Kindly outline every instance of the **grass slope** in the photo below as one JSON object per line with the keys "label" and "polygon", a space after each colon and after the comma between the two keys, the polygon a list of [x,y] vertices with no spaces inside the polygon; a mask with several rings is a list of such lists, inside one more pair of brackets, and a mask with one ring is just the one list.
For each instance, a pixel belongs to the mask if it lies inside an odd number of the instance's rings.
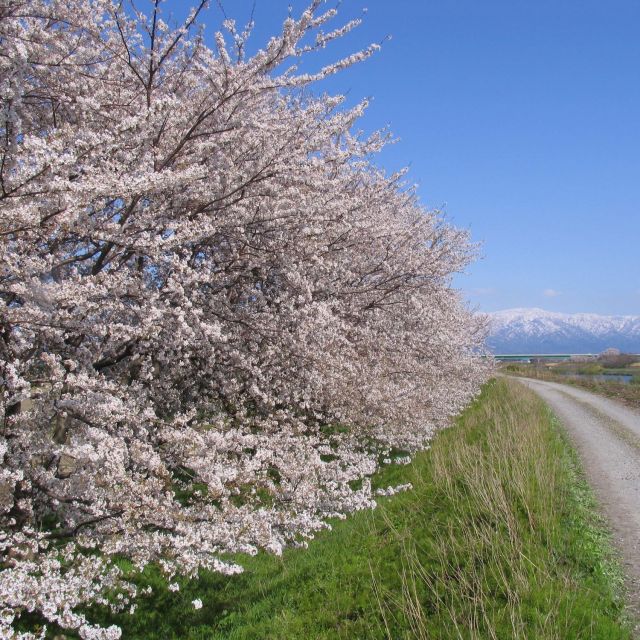
{"label": "grass slope", "polygon": [[[418,456],[413,464],[387,470],[377,481],[380,486],[409,481],[415,489],[386,500],[373,512],[361,512],[341,522],[312,542],[308,550],[288,550],[282,558],[262,555],[244,560],[245,574],[229,578],[207,573],[195,581],[182,583],[178,593],[169,592],[157,571],[148,569],[140,583],[153,585],[153,595],[143,597],[135,614],[110,617],[102,610],[102,620],[122,625],[124,638],[243,639],[508,638],[567,639],[576,638],[630,638],[619,596],[622,578],[612,556],[606,531],[593,510],[593,498],[582,478],[576,458],[545,405],[515,381],[501,380],[488,383],[479,399],[452,426],[435,437],[431,450]],[[205,606],[196,612],[190,602],[201,597]]]}

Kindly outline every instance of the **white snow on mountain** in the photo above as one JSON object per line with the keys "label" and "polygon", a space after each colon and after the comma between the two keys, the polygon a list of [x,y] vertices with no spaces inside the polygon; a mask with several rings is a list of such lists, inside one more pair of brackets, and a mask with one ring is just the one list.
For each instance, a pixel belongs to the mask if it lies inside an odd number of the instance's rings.
{"label": "white snow on mountain", "polygon": [[491,331],[487,343],[495,354],[518,353],[598,353],[610,347],[619,349],[626,352],[640,353],[640,316],[607,316],[585,313],[568,314],[548,311],[536,308],[520,308],[489,313]]}

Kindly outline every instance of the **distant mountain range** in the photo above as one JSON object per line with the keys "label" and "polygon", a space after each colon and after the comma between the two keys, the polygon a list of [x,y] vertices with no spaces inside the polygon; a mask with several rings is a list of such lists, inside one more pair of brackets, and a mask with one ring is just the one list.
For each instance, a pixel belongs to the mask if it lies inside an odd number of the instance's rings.
{"label": "distant mountain range", "polygon": [[640,353],[640,316],[605,316],[585,313],[569,314],[550,312],[535,308],[519,308],[489,313],[491,330],[487,343],[494,354],[525,353],[598,353],[608,348],[616,348],[624,352]]}

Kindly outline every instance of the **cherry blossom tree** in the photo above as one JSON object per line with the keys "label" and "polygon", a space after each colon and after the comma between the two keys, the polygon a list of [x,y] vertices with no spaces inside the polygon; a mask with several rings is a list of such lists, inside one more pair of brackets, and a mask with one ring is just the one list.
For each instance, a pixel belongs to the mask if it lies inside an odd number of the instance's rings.
{"label": "cherry blossom tree", "polygon": [[242,567],[222,559],[229,552],[281,551],[286,545],[301,545],[333,517],[375,505],[370,478],[382,464],[406,460],[473,397],[488,372],[480,357],[485,329],[451,286],[452,274],[464,268],[475,254],[466,233],[449,226],[438,213],[425,211],[400,174],[387,176],[371,160],[388,140],[384,132],[365,137],[354,128],[367,103],[346,109],[343,98],[313,94],[313,84],[374,54],[376,45],[309,74],[299,72],[299,59],[353,30],[358,21],[332,27],[336,12],[316,0],[252,57],[245,54],[248,33],[227,19],[208,47],[199,20],[207,2],[200,2],[179,27],[168,27],[158,0],[144,13],[117,0],[5,0],[0,9],[0,377],[2,418],[0,436],[0,633],[12,637],[12,625],[26,612],[87,638],[118,638],[121,632],[92,625],[77,609],[93,602],[128,608],[137,592],[110,560],[125,555],[139,568],[156,561],[168,575],[195,575],[200,568],[234,574]]}

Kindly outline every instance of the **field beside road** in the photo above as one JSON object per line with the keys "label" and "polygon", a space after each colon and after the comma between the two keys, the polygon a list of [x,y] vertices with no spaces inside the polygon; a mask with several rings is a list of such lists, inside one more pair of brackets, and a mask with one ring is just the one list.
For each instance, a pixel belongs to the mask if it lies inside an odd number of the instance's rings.
{"label": "field beside road", "polygon": [[[595,514],[593,496],[584,479],[576,456],[547,405],[516,381],[501,378],[486,385],[480,397],[410,465],[391,467],[374,481],[380,487],[410,482],[414,489],[382,500],[378,509],[353,515],[309,543],[309,549],[287,550],[281,558],[261,554],[243,561],[245,573],[231,577],[205,573],[196,581],[179,581],[180,591],[170,591],[158,572],[148,568],[139,584],[154,591],[140,599],[137,612],[114,617],[101,610],[101,619],[121,625],[124,638],[239,639],[383,638],[561,638],[631,638],[622,600],[622,576],[601,518]],[[203,608],[195,610],[192,601],[201,599]]]}
{"label": "field beside road", "polygon": [[502,366],[502,371],[510,375],[520,376],[575,386],[585,389],[594,393],[618,400],[633,408],[640,408],[640,369],[634,365],[623,369],[610,370],[615,374],[628,374],[633,376],[631,383],[625,383],[615,380],[600,379],[594,376],[601,374],[604,370],[592,364],[574,366],[575,372],[580,375],[573,376],[567,364],[555,367],[518,363],[510,363]]}

